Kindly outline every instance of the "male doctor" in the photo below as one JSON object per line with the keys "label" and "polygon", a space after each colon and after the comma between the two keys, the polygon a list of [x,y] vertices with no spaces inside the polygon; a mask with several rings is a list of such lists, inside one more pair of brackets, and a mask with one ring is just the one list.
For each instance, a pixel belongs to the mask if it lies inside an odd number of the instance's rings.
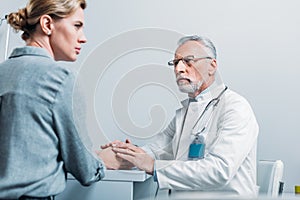
{"label": "male doctor", "polygon": [[[140,169],[152,174],[157,181],[160,189],[170,189],[171,193],[181,191],[197,192],[198,193],[224,194],[253,197],[257,195],[258,189],[256,182],[256,150],[259,128],[254,114],[247,100],[224,85],[221,80],[217,70],[216,49],[212,42],[207,38],[196,36],[189,36],[179,39],[179,45],[175,53],[175,58],[167,63],[174,67],[177,83],[180,91],[188,94],[188,98],[182,102],[182,108],[176,111],[176,115],[166,129],[156,136],[155,143],[149,144],[141,148],[134,145],[128,141],[124,142],[116,141],[102,146],[102,149],[110,148],[116,153],[116,157],[123,159]],[[107,167],[117,165],[103,159]]]}

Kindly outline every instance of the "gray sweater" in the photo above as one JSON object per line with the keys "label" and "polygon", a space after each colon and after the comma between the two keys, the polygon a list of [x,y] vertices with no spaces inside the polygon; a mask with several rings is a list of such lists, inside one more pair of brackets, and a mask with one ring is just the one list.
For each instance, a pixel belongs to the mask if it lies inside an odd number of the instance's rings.
{"label": "gray sweater", "polygon": [[[66,182],[66,173],[69,172],[83,185],[88,185],[101,179],[104,175],[105,168],[102,161],[91,153],[90,149],[82,140],[83,135],[87,135],[87,132],[79,131],[79,127],[84,127],[84,124],[75,124],[74,113],[77,109],[82,109],[81,105],[73,104],[74,97],[73,92],[75,80],[75,76],[69,68],[62,67],[50,57],[46,50],[40,48],[27,46],[20,48],[16,48],[12,53],[9,59],[0,64],[0,199],[4,199],[17,198],[23,195],[38,197],[43,197],[58,194],[64,190]],[[84,120],[78,120],[79,122],[84,123]],[[78,113],[85,112],[79,110]]]}

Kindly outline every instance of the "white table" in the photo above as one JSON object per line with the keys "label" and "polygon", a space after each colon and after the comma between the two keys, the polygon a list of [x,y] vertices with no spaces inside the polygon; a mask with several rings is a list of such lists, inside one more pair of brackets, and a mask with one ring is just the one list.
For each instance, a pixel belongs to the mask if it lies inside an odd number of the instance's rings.
{"label": "white table", "polygon": [[56,195],[56,200],[106,200],[104,199],[113,200],[118,199],[125,200],[154,199],[155,192],[157,187],[157,183],[153,181],[153,177],[147,174],[143,171],[135,170],[107,170],[104,179],[90,186],[86,187],[83,186],[76,180],[72,176],[68,176],[67,186],[63,193],[57,196]]}

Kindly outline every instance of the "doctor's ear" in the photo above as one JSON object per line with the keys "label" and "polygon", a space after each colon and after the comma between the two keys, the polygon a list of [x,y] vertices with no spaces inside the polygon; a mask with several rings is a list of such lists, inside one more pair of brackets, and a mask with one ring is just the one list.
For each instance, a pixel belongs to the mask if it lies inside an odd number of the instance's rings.
{"label": "doctor's ear", "polygon": [[45,34],[49,36],[51,35],[51,31],[53,26],[53,19],[48,15],[42,15],[40,19],[40,26],[42,30],[42,32],[46,33]]}
{"label": "doctor's ear", "polygon": [[208,72],[210,76],[214,75],[217,69],[217,63],[216,59],[213,58],[211,61],[209,70],[208,71]]}

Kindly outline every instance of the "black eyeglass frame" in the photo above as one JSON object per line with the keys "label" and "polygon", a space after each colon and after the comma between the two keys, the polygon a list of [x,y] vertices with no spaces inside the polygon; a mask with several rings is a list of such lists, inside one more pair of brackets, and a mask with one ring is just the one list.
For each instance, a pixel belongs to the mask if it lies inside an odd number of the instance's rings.
{"label": "black eyeglass frame", "polygon": [[176,67],[181,60],[182,60],[184,64],[190,65],[191,63],[191,61],[195,62],[199,60],[206,59],[215,59],[212,57],[208,57],[210,56],[204,57],[195,58],[193,55],[189,55],[179,59],[175,59],[168,62],[169,67],[170,66],[174,66]]}

